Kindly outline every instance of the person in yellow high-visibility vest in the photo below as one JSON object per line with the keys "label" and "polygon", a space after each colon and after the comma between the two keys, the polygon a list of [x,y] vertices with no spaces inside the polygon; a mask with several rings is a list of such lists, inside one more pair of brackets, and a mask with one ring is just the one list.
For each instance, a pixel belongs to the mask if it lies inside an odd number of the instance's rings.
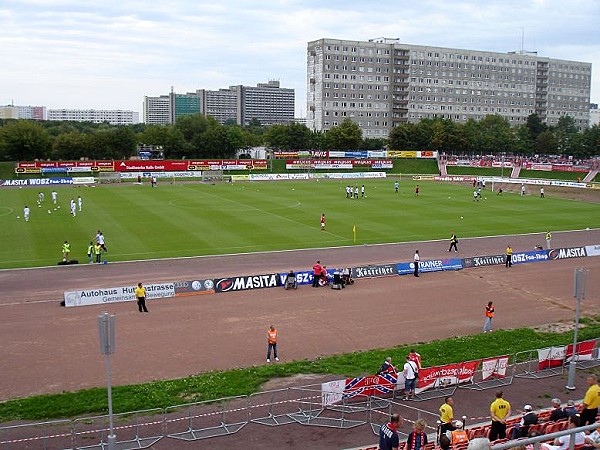
{"label": "person in yellow high-visibility vest", "polygon": [[552,237],[552,235],[550,231],[549,230],[546,234],[545,238],[547,246],[547,249],[551,249],[552,247],[551,241]]}
{"label": "person in yellow high-visibility vest", "polygon": [[68,262],[69,258],[69,255],[71,250],[70,245],[68,242],[69,241],[65,241],[62,247],[63,259],[64,262]]}
{"label": "person in yellow high-visibility vest", "polygon": [[100,264],[101,260],[102,246],[98,241],[94,246],[95,262]]}

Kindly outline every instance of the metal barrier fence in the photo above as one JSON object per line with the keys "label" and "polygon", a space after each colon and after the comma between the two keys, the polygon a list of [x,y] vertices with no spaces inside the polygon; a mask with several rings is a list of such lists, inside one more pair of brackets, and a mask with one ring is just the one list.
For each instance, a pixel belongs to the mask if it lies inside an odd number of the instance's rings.
{"label": "metal barrier fence", "polygon": [[479,367],[476,371],[471,382],[466,384],[460,384],[458,388],[480,390],[495,388],[512,384],[515,371],[515,365],[510,363],[510,356],[506,355],[498,358],[483,358]]}
{"label": "metal barrier fence", "polygon": [[[426,418],[431,428],[438,415],[397,400],[395,391],[388,396],[356,394],[352,397],[341,395],[336,403],[327,401],[328,395],[339,394],[324,392],[320,384],[261,392],[249,395],[172,406],[164,409],[152,409],[118,414],[114,415],[115,431],[118,449],[127,450],[148,448],[164,438],[185,441],[192,441],[234,434],[250,423],[268,426],[276,426],[295,423],[305,426],[315,426],[346,429],[368,424],[376,435],[381,424],[387,420],[393,409],[402,411],[405,420],[412,422],[420,418]],[[0,426],[0,450],[31,449],[57,450],[76,449],[106,449],[108,432],[108,414],[69,420],[60,420],[35,423]],[[495,367],[483,366],[477,370],[471,383],[459,387],[480,390],[492,388],[512,383],[514,377],[541,378],[562,374],[564,370],[563,364],[553,367],[546,367],[540,363],[537,350],[521,352],[512,356],[512,364],[507,365],[505,376],[489,377],[490,372],[501,371],[499,358]],[[442,386],[422,392],[416,396],[415,401],[452,395],[458,386]],[[600,350],[596,345],[590,358],[577,361],[577,369],[586,369],[600,365]]]}

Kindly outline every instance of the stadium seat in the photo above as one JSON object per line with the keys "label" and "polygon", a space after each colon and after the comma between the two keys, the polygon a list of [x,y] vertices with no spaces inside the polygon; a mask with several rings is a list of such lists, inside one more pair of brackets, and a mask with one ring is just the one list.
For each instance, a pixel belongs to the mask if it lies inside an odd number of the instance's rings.
{"label": "stadium seat", "polygon": [[485,426],[480,426],[468,429],[467,428],[467,432],[469,440],[480,437],[484,437],[487,435]]}
{"label": "stadium seat", "polygon": [[541,411],[538,415],[538,420],[542,422],[544,422],[548,421],[550,416],[552,412],[552,410],[549,410],[545,411]]}

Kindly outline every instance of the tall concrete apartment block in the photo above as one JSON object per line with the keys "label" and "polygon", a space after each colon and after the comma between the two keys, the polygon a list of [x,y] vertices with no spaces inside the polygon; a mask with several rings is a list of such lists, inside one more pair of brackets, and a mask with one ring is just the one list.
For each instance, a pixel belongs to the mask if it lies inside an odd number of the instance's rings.
{"label": "tall concrete apartment block", "polygon": [[170,115],[171,111],[170,104],[170,95],[162,95],[156,97],[146,96],[144,97],[143,108],[143,121],[145,124],[160,125],[164,125],[170,123]]}
{"label": "tall concrete apartment block", "polygon": [[200,113],[206,116],[211,116],[222,124],[228,121],[233,121],[239,125],[245,125],[255,118],[263,125],[282,124],[290,123],[294,120],[295,100],[295,94],[293,89],[281,88],[279,81],[273,80],[266,83],[260,83],[256,86],[245,86],[241,85],[231,86],[227,89],[211,90],[199,89],[195,92],[184,94],[172,93],[158,97],[144,97],[144,123],[162,124],[175,123],[179,116],[189,114]]}
{"label": "tall concrete apartment block", "polygon": [[525,123],[529,115],[535,113],[548,125],[556,125],[561,116],[572,116],[578,129],[588,128],[591,80],[591,63],[543,58],[532,52],[517,52],[503,53],[403,44],[397,39],[380,38],[367,41],[324,39],[309,42],[307,52],[307,125],[310,129],[321,131],[340,124],[347,116],[359,125],[365,137],[375,138],[387,136],[392,127],[402,122],[416,122],[424,118],[442,118],[465,123],[468,119],[481,120],[487,115],[496,114],[503,116],[513,125]]}
{"label": "tall concrete apartment block", "polygon": [[266,83],[260,83],[255,86],[248,86],[238,85],[216,91],[202,89],[197,91],[201,101],[201,110],[204,115],[211,116],[223,123],[228,120],[234,120],[239,125],[246,125],[252,120],[258,120],[262,125],[285,124],[294,121],[295,99],[295,93],[293,89],[280,87],[280,81],[271,80]]}

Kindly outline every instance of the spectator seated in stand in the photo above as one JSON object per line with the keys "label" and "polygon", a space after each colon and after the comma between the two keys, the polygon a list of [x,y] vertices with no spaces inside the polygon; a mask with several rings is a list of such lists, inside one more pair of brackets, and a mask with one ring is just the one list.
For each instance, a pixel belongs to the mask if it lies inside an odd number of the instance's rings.
{"label": "spectator seated in stand", "polygon": [[553,409],[548,420],[549,421],[556,421],[564,419],[568,417],[566,411],[562,408],[561,404],[561,400],[558,398],[553,398],[552,401],[552,405]]}
{"label": "spectator seated in stand", "polygon": [[512,428],[511,439],[516,439],[528,436],[529,427],[538,423],[538,416],[533,410],[532,406],[527,404],[523,408],[523,415],[518,424]]}
{"label": "spectator seated in stand", "polygon": [[567,417],[571,417],[577,414],[578,414],[578,410],[573,400],[568,400],[567,405],[564,409],[564,410],[567,415]]}
{"label": "spectator seated in stand", "polygon": [[[571,435],[566,434],[555,439],[553,445],[545,443],[543,443],[540,447],[541,450],[567,450],[570,445]],[[586,434],[582,432],[578,432],[573,435],[575,440],[574,441],[575,446],[580,446],[585,443]],[[569,418],[569,422],[568,429],[578,428],[580,422],[578,416],[573,416]]]}

